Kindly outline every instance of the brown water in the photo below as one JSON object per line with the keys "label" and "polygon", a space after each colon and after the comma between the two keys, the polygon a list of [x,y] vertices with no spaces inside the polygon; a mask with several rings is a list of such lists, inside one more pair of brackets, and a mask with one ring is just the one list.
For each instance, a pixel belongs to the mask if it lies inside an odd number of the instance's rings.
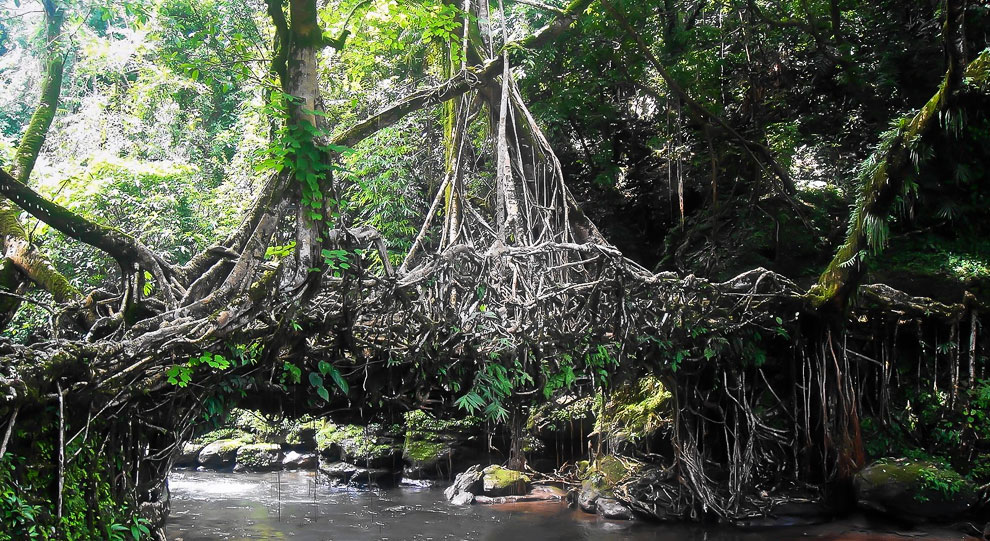
{"label": "brown water", "polygon": [[642,522],[609,521],[553,503],[458,507],[447,504],[440,489],[405,487],[388,490],[361,490],[329,487],[314,483],[313,473],[241,474],[202,472],[174,472],[170,478],[172,509],[167,528],[168,540],[194,541],[276,539],[303,541],[423,540],[560,541],[600,540],[713,541],[821,540],[838,541],[964,540],[973,538],[947,531],[900,531],[860,519],[843,521],[821,526],[752,530],[691,525],[664,525]]}

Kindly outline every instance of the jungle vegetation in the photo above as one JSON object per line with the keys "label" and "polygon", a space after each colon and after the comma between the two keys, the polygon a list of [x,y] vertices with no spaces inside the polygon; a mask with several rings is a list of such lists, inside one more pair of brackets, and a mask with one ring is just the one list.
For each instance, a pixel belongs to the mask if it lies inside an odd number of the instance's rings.
{"label": "jungle vegetation", "polygon": [[175,449],[193,436],[199,424],[240,406],[297,416],[334,412],[349,420],[393,419],[421,408],[442,419],[476,415],[506,435],[510,465],[525,465],[525,419],[538,405],[563,396],[609,396],[629,385],[669,403],[664,452],[640,455],[667,468],[649,491],[673,515],[693,519],[749,517],[772,497],[801,485],[834,494],[870,460],[890,456],[938,461],[983,485],[990,481],[990,380],[984,322],[990,303],[990,51],[990,6],[966,0],[3,0],[0,4],[0,325],[0,523],[0,539],[136,539],[154,535],[164,515],[138,511],[160,500]]}

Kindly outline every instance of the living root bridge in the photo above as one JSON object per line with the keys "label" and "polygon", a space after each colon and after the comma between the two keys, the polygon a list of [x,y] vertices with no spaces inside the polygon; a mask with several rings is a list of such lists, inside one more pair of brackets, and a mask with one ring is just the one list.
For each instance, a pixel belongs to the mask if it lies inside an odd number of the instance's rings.
{"label": "living root bridge", "polygon": [[[271,379],[273,362],[249,364],[225,373],[200,373],[196,388],[179,388],[167,381],[166,370],[200,351],[215,351],[225,339],[264,343],[270,359],[329,359],[356,391],[347,396],[355,406],[372,407],[383,398],[400,409],[416,407],[416,396],[436,396],[445,381],[458,381],[465,391],[491,395],[477,374],[520,363],[523,370],[556,365],[564,358],[606,350],[602,363],[615,362],[631,377],[644,368],[661,374],[676,399],[673,463],[668,464],[670,489],[652,485],[648,493],[630,486],[627,498],[643,512],[652,506],[658,518],[679,509],[684,518],[711,515],[737,519],[767,512],[775,501],[759,494],[794,479],[816,479],[843,474],[843,460],[858,459],[856,418],[873,364],[859,361],[869,350],[849,348],[848,342],[863,340],[862,330],[814,337],[799,335],[807,297],[793,282],[760,268],[720,284],[670,273],[651,274],[606,244],[545,243],[526,247],[494,246],[484,251],[459,244],[405,272],[328,279],[311,303],[293,312],[290,305],[256,306],[252,316],[224,332],[181,339],[191,328],[181,320],[163,327],[181,329],[171,340],[150,339],[155,333],[3,347],[4,406],[11,428],[14,412],[31,417],[62,398],[67,405],[67,427],[78,437],[121,438],[122,431],[132,434],[127,491],[142,500],[160,493],[176,447],[189,436],[203,393],[234,378],[247,378],[258,393],[286,392]],[[931,302],[878,288],[869,289],[885,311],[934,306]],[[443,366],[450,378],[425,381],[414,374],[423,366]],[[280,321],[290,312],[304,332],[290,339]],[[521,382],[513,392],[523,396],[541,391],[545,381]],[[773,338],[755,344],[769,355],[761,362],[752,347],[756,334]],[[790,351],[793,367],[772,355]],[[678,496],[660,508],[660,493]],[[718,480],[728,474],[730,485]]]}

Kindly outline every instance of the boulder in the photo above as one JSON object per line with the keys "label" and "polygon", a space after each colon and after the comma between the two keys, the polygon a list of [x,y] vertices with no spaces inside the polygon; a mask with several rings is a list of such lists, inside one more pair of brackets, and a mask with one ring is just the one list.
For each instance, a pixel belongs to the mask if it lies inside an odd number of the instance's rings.
{"label": "boulder", "polygon": [[246,444],[244,440],[238,439],[233,439],[229,440],[218,440],[205,446],[200,452],[198,456],[198,462],[202,467],[210,469],[220,469],[233,466],[237,456],[237,452],[240,447]]}
{"label": "boulder", "polygon": [[200,453],[206,444],[202,443],[186,442],[181,448],[175,460],[175,466],[180,467],[195,467],[198,463],[198,458]]}
{"label": "boulder", "polygon": [[301,453],[294,451],[290,451],[284,455],[282,462],[283,468],[291,470],[296,469],[313,469],[316,465],[316,455],[312,453]]}
{"label": "boulder", "polygon": [[[464,501],[464,496],[458,497],[458,495],[465,493],[470,493],[470,500],[468,503],[474,499],[474,495],[480,492],[482,488],[482,479],[484,475],[480,465],[473,465],[464,472],[456,476],[453,484],[443,492],[447,500],[453,503],[456,501]],[[463,503],[458,505],[464,505]]]}
{"label": "boulder", "polygon": [[582,511],[593,514],[597,512],[597,500],[602,497],[602,491],[598,483],[589,479],[582,482],[582,486],[578,496],[578,505]]}
{"label": "boulder", "polygon": [[250,444],[244,445],[237,449],[236,454],[236,463],[234,471],[261,472],[275,471],[281,469],[281,449],[278,444],[270,443],[260,443],[258,444]]}
{"label": "boulder", "polygon": [[453,458],[453,450],[447,443],[407,438],[404,445],[402,456],[404,464],[405,476],[413,479],[434,478],[442,476],[449,470],[448,466]]}
{"label": "boulder", "polygon": [[606,519],[621,520],[630,520],[634,518],[633,513],[628,507],[616,499],[600,497],[596,501],[596,510],[599,515]]}
{"label": "boulder", "polygon": [[578,496],[578,505],[586,513],[598,513],[597,502],[599,498],[611,498],[613,488],[629,476],[631,472],[623,461],[613,456],[606,455],[599,458],[592,464],[579,464],[579,470],[585,477]]}
{"label": "boulder", "polygon": [[350,478],[349,484],[357,486],[363,486],[393,487],[398,484],[401,478],[401,473],[389,468],[358,468]]}
{"label": "boulder", "polygon": [[405,477],[411,479],[439,479],[446,478],[473,456],[477,454],[477,445],[479,440],[480,420],[474,417],[458,419],[440,420],[424,410],[416,410],[405,413],[404,440],[402,451]]}
{"label": "boulder", "polygon": [[319,466],[319,471],[333,481],[341,483],[347,483],[350,479],[359,469],[358,467],[348,463],[339,461],[327,464],[321,462]]}
{"label": "boulder", "polygon": [[483,495],[493,497],[519,495],[526,494],[529,490],[530,477],[521,472],[493,465],[483,469],[482,486]]}
{"label": "boulder", "polygon": [[454,497],[450,499],[450,502],[455,505],[463,506],[470,505],[474,502],[475,496],[472,492],[458,492]]}
{"label": "boulder", "polygon": [[855,476],[854,482],[857,504],[862,508],[883,513],[895,518],[911,522],[918,522],[932,519],[949,520],[958,517],[971,509],[978,501],[977,489],[974,484],[950,469],[929,462],[900,459],[892,460],[884,459],[865,468]]}
{"label": "boulder", "polygon": [[397,468],[401,463],[402,448],[396,445],[391,437],[380,433],[376,427],[363,427],[355,425],[338,425],[327,423],[315,436],[317,447],[322,457],[329,461],[342,461],[350,463],[366,468]]}

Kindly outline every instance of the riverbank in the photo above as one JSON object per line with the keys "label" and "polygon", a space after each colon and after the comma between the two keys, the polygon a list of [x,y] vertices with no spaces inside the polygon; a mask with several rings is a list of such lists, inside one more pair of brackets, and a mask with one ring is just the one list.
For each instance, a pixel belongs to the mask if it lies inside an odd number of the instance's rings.
{"label": "riverbank", "polygon": [[612,521],[568,507],[563,503],[537,502],[493,505],[457,506],[445,502],[442,489],[405,486],[380,491],[321,485],[313,472],[231,473],[184,471],[171,473],[169,481],[173,507],[166,528],[168,541],[199,541],[291,538],[298,541],[356,540],[496,540],[517,538],[574,541],[582,539],[644,541],[753,541],[813,539],[835,541],[893,541],[898,540],[971,541],[977,538],[942,528],[907,528],[861,516],[809,527],[755,528],[746,529],[688,524],[665,525],[641,521]]}

